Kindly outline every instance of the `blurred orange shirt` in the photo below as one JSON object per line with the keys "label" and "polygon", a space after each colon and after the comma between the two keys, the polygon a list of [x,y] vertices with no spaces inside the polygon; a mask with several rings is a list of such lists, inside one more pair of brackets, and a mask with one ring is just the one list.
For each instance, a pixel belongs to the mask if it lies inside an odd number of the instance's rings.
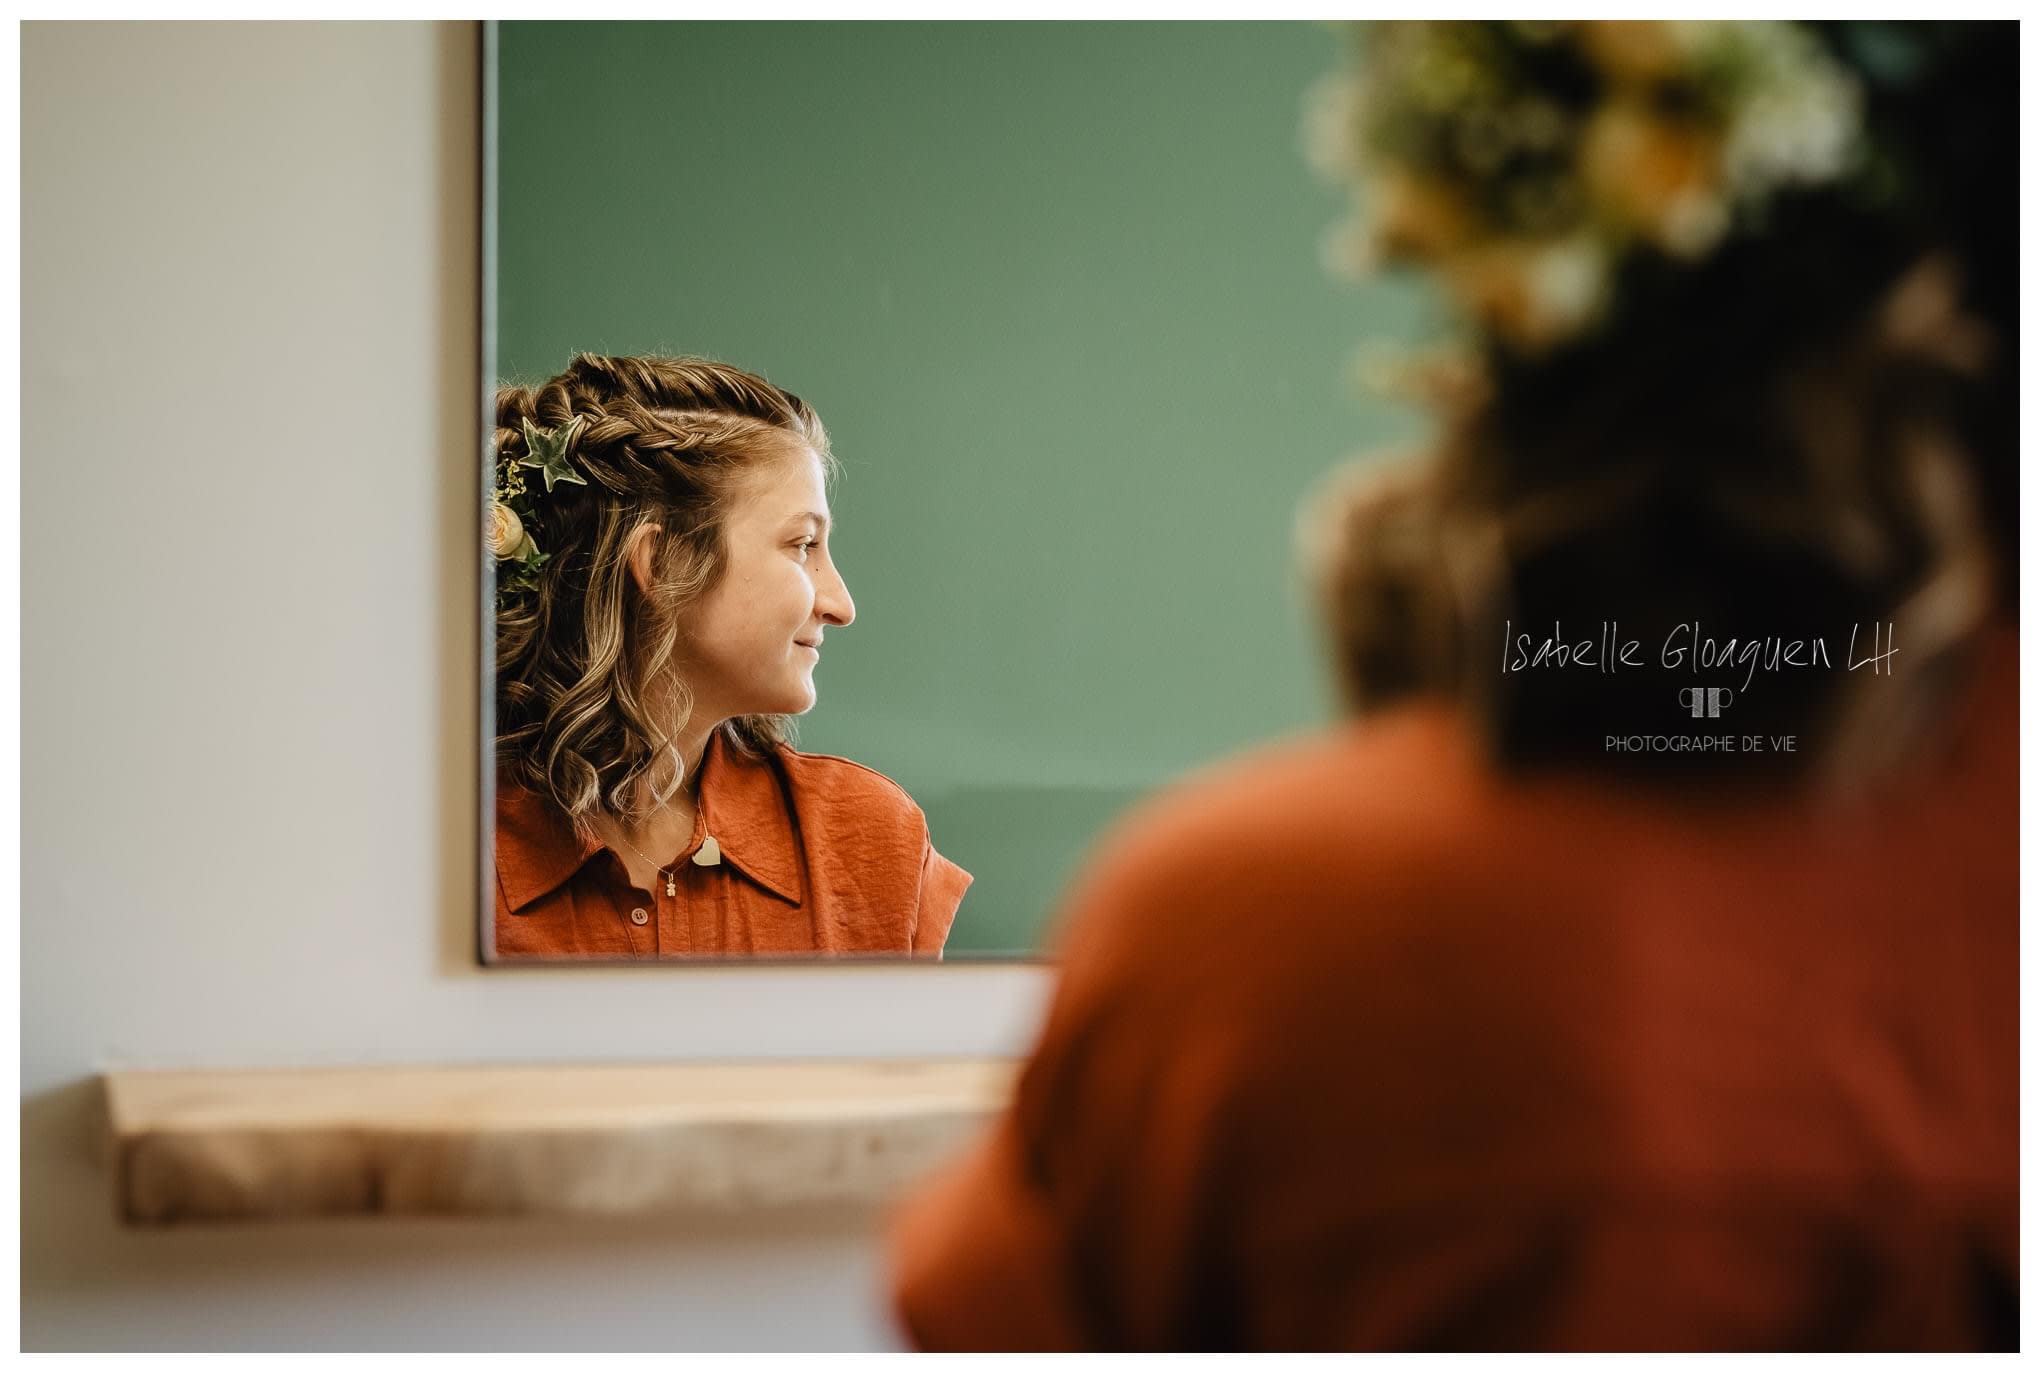
{"label": "blurred orange shirt", "polygon": [[650,892],[632,885],[622,859],[591,834],[581,833],[548,797],[499,781],[496,810],[493,954],[496,959],[596,958],[639,959],[735,955],[940,955],[971,875],[934,850],[923,812],[903,789],[880,773],[845,759],[779,748],[769,757],[751,757],[728,745],[718,729],[702,756],[695,832],[672,864],[674,895],[660,880]]}
{"label": "blurred orange shirt", "polygon": [[1064,924],[1062,981],[1009,1113],[898,1217],[894,1258],[898,1311],[912,1340],[926,1349],[2016,1348],[2018,1336],[2018,798],[2016,637],[2004,630],[1965,702],[1955,751],[1846,814],[1784,799],[1725,809],[1584,779],[1503,780],[1482,763],[1459,716],[1427,703],[1228,763],[1152,802],[1123,824],[1075,889]]}

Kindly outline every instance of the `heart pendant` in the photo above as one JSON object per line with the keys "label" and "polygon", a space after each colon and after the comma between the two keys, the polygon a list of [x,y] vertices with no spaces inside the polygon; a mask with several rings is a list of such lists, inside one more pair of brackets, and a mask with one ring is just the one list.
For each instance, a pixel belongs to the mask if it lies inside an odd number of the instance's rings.
{"label": "heart pendant", "polygon": [[714,836],[710,835],[705,837],[701,845],[691,859],[696,866],[713,866],[720,863],[721,855],[718,842]]}

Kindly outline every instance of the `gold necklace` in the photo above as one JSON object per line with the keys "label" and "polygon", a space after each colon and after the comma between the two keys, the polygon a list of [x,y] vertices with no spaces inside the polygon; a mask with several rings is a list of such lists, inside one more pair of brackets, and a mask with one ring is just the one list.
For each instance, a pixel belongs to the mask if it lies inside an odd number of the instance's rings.
{"label": "gold necklace", "polygon": [[624,837],[619,825],[618,837],[633,854],[654,867],[657,874],[665,879],[665,893],[669,898],[677,895],[676,876],[676,869],[663,868],[650,858]]}
{"label": "gold necklace", "polygon": [[[665,893],[669,898],[677,895],[677,868],[669,869],[659,865],[640,850],[625,837],[619,822],[618,837],[629,850],[643,861],[653,866],[657,874],[665,879]],[[714,835],[705,835],[692,860],[696,866],[717,866],[721,860],[720,845]]]}

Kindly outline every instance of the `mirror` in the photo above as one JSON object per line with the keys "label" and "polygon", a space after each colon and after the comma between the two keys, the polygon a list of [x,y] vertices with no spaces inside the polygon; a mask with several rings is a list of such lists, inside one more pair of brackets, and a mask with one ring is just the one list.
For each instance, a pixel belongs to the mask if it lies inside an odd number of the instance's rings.
{"label": "mirror", "polygon": [[[816,760],[796,778],[712,735],[694,777],[715,797],[665,821],[663,851],[630,859],[539,807],[493,838],[480,919],[484,960],[832,956],[1040,957],[1060,893],[1113,819],[1159,785],[1238,748],[1330,720],[1336,710],[1296,573],[1293,532],[1299,501],[1343,458],[1421,435],[1421,417],[1357,384],[1355,358],[1366,339],[1422,335],[1431,315],[1412,284],[1340,282],[1323,267],[1320,243],[1346,211],[1346,193],[1311,172],[1301,134],[1307,91],[1340,61],[1337,35],[1319,23],[521,23],[485,29],[485,376],[536,389],[581,355],[707,358],[768,380],[818,415],[839,471],[795,455],[771,470],[781,508],[755,510],[759,559],[814,490],[828,505],[827,549],[800,554],[809,585],[840,584],[854,618],[813,600],[748,622],[733,598],[687,612],[761,637],[767,658],[822,641],[794,748]],[[518,447],[540,551],[547,542],[542,449],[573,427],[556,407]],[[484,651],[487,761],[504,704],[494,645]],[[495,574],[520,577],[524,563],[487,556],[485,624],[494,624]],[[770,560],[744,564],[753,589],[779,575]],[[558,500],[599,496],[560,471]],[[568,438],[568,464],[597,431],[586,423]],[[485,500],[497,494],[497,452],[484,459]],[[719,804],[738,834],[698,821]],[[593,544],[573,549],[586,586]]]}

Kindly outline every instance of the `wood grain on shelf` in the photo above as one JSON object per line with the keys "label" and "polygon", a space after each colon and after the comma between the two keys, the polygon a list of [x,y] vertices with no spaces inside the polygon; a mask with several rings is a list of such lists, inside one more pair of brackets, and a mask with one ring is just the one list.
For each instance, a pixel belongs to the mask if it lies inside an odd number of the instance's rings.
{"label": "wood grain on shelf", "polygon": [[882,1203],[958,1147],[1005,1103],[1016,1067],[1007,1060],[931,1060],[113,1073],[105,1080],[120,1215],[135,1224],[379,1214],[609,1214],[840,1203]]}

